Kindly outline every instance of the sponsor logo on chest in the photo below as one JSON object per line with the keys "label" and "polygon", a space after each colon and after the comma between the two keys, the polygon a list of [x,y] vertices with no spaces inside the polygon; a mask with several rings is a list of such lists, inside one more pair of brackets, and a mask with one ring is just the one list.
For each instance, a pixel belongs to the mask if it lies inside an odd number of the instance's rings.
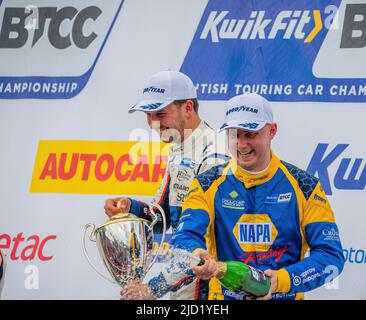
{"label": "sponsor logo on chest", "polygon": [[252,243],[262,244],[271,243],[271,224],[269,223],[240,223],[238,224],[239,232],[238,231],[239,239],[239,243],[247,244]]}
{"label": "sponsor logo on chest", "polygon": [[278,234],[278,232],[275,226],[272,222],[268,214],[252,214],[248,213],[242,215],[234,226],[233,233],[238,243],[244,252],[249,252],[254,251],[261,252],[268,251],[271,246],[274,242]]}
{"label": "sponsor logo on chest", "polygon": [[273,195],[267,196],[265,202],[268,204],[274,204],[290,202],[292,197],[292,192],[290,192],[286,193],[277,195]]}

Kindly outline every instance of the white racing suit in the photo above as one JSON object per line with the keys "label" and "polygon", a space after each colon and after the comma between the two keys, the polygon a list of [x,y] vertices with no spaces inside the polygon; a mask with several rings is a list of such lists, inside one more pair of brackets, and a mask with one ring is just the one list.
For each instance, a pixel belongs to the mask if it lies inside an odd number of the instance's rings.
{"label": "white racing suit", "polygon": [[1,299],[1,294],[4,284],[4,278],[5,268],[6,260],[5,262],[5,258],[0,249],[0,297]]}
{"label": "white racing suit", "polygon": [[[216,165],[225,163],[230,159],[226,154],[224,144],[218,143],[218,137],[215,131],[202,120],[200,125],[185,139],[183,143],[172,147],[170,155],[167,162],[167,167],[160,187],[152,202],[157,203],[164,209],[168,226],[172,227],[173,234],[178,223],[182,209],[182,205],[187,194],[194,177],[198,174],[202,173]],[[167,270],[163,270],[158,276],[150,280],[149,284],[153,292],[159,297],[170,291],[170,298],[174,300],[178,299],[183,300],[188,300],[199,299],[199,291],[200,281],[191,276],[183,277],[179,274],[172,276],[172,272],[167,276]],[[131,199],[131,213],[143,218],[150,220],[149,211],[147,204],[143,202]],[[154,230],[156,232],[161,232],[162,225],[160,222]]]}

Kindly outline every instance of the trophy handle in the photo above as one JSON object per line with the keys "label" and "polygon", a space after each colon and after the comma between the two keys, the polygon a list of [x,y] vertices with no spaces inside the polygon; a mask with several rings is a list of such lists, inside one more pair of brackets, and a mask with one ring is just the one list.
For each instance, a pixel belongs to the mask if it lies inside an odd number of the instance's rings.
{"label": "trophy handle", "polygon": [[105,279],[114,284],[116,283],[111,279],[98,270],[89,257],[86,247],[85,242],[85,236],[87,231],[91,226],[92,228],[92,230],[89,236],[90,241],[96,242],[96,240],[93,236],[95,228],[95,225],[91,223],[89,223],[85,225],[84,230],[82,236],[82,248],[85,256],[90,266],[101,276]]}
{"label": "trophy handle", "polygon": [[148,267],[147,271],[149,271],[155,262],[157,258],[161,248],[163,244],[165,239],[166,229],[166,220],[165,213],[163,209],[159,204],[155,203],[151,203],[150,205],[149,203],[149,208],[150,212],[153,217],[153,221],[151,223],[150,228],[149,228],[151,232],[153,232],[153,228],[156,223],[158,222],[158,218],[154,210],[154,207],[158,208],[158,209],[160,212],[162,217],[163,227],[162,237],[156,253],[151,262],[149,267]]}

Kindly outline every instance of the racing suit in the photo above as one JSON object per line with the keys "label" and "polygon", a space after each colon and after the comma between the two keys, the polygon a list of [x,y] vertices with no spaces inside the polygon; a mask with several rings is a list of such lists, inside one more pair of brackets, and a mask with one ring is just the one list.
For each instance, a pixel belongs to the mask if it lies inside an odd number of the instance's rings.
{"label": "racing suit", "polygon": [[[202,249],[208,251],[210,256],[220,261],[237,260],[261,270],[271,269],[277,271],[278,281],[277,292],[272,295],[272,299],[303,299],[305,292],[321,286],[332,277],[340,274],[344,266],[344,259],[338,230],[331,207],[318,179],[292,165],[281,160],[272,153],[270,166],[264,171],[258,174],[250,174],[242,169],[232,159],[228,164],[215,167],[198,176],[192,184],[183,208],[182,217],[171,243],[176,247],[184,248],[192,252]],[[248,297],[244,292],[226,290],[215,277],[209,282],[209,299],[233,299],[240,300]],[[306,256],[310,248],[310,255]]]}
{"label": "racing suit", "polygon": [[1,293],[4,285],[4,281],[5,265],[6,263],[5,258],[0,249],[0,299],[1,297]]}
{"label": "racing suit", "polygon": [[[167,163],[167,167],[160,187],[152,202],[157,203],[163,208],[165,213],[168,227],[171,226],[173,234],[176,228],[181,214],[182,206],[190,185],[197,174],[204,172],[214,166],[227,162],[229,157],[225,155],[225,150],[217,142],[217,133],[202,120],[200,124],[181,144],[172,147]],[[171,299],[198,299],[198,294],[199,280],[188,277],[189,283],[183,281],[179,275],[173,276],[161,273],[158,277],[151,279],[149,283],[156,296],[160,297],[171,290]],[[131,207],[130,212],[140,217],[151,220],[147,203],[131,199]],[[155,231],[161,231],[162,225],[160,222]]]}

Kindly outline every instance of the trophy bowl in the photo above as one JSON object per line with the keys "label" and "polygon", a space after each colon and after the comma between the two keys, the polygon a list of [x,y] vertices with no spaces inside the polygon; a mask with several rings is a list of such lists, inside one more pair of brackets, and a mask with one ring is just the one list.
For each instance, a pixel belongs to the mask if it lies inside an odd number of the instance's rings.
{"label": "trophy bowl", "polygon": [[[117,284],[122,287],[132,280],[142,281],[157,257],[163,243],[166,229],[164,212],[162,210],[163,224],[163,235],[157,252],[153,256],[153,238],[154,240],[153,227],[158,220],[155,213],[151,215],[154,219],[152,222],[138,217],[130,213],[123,213],[115,215],[108,221],[95,229],[95,225],[90,223],[85,226],[82,239],[83,251],[89,263],[96,272],[106,279]],[[93,228],[88,238],[92,241],[96,243],[100,256],[104,264],[113,280],[106,276],[97,269],[90,259],[85,246],[85,237],[86,233],[89,228]]]}

